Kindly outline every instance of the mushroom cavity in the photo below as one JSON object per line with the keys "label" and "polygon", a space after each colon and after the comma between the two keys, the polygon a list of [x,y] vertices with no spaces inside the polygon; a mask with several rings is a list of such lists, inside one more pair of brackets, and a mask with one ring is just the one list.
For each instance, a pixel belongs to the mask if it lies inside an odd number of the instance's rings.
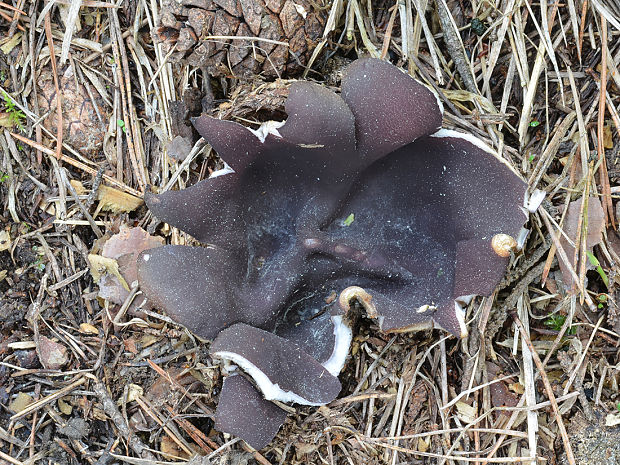
{"label": "mushroom cavity", "polygon": [[[267,445],[284,419],[283,411],[267,400],[316,405],[328,403],[339,394],[338,376],[348,353],[351,337],[347,314],[353,302],[359,303],[384,332],[398,332],[438,326],[460,337],[467,335],[463,308],[476,295],[490,295],[502,277],[524,222],[525,183],[494,152],[474,136],[441,128],[442,106],[430,90],[387,62],[375,59],[360,59],[351,64],[344,78],[340,95],[314,83],[299,82],[292,85],[285,109],[288,117],[284,123],[271,122],[254,131],[235,123],[202,116],[194,121],[195,127],[227,163],[228,168],[185,190],[146,195],[146,202],[156,217],[193,235],[209,247],[166,246],[142,252],[138,270],[140,284],[149,302],[204,339],[214,339],[211,355],[235,363],[254,383],[239,375],[225,379],[216,414],[216,427],[242,437],[255,447]],[[243,425],[245,405],[263,419]]]}

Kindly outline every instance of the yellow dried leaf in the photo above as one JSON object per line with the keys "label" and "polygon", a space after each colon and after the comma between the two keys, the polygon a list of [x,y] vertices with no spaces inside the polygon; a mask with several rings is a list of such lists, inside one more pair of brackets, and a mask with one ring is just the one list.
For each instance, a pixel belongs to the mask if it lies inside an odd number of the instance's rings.
{"label": "yellow dried leaf", "polygon": [[100,280],[101,276],[107,273],[111,274],[117,278],[124,288],[128,291],[130,290],[125,280],[119,271],[117,260],[111,258],[107,258],[100,255],[90,254],[88,256],[90,264],[90,272],[96,282]]}
{"label": "yellow dried leaf", "polygon": [[426,452],[429,450],[430,446],[430,437],[425,437],[427,438],[418,438],[418,445],[417,447],[418,451],[422,452]]}
{"label": "yellow dried leaf", "polygon": [[319,448],[318,444],[302,442],[300,441],[294,444],[296,453],[296,458],[299,460],[303,460],[305,456],[314,452]]}
{"label": "yellow dried leaf", "polygon": [[58,407],[61,412],[66,415],[71,415],[73,407],[73,406],[66,401],[65,402],[64,398],[60,398],[57,402],[58,403]]}
{"label": "yellow dried leaf", "polygon": [[5,55],[8,55],[20,42],[22,37],[22,33],[21,32],[17,32],[3,44],[0,48]]}
{"label": "yellow dried leaf", "polygon": [[160,445],[160,451],[165,455],[172,458],[189,459],[189,455],[171,438],[167,435],[162,437]]}
{"label": "yellow dried leaf", "polygon": [[105,413],[100,407],[94,406],[92,410],[92,414],[95,419],[102,421],[107,421],[108,419],[107,415]]}
{"label": "yellow dried leaf", "polygon": [[471,423],[475,421],[476,415],[476,408],[464,402],[457,402],[456,405],[458,418],[462,421],[466,423]]}
{"label": "yellow dried leaf", "polygon": [[8,271],[6,270],[0,270],[0,282],[4,280],[6,277],[8,273]]}
{"label": "yellow dried leaf", "polygon": [[94,326],[88,323],[81,323],[79,327],[79,331],[83,333],[89,334],[93,334],[97,335],[98,333],[98,329]]}
{"label": "yellow dried leaf", "polygon": [[28,407],[29,405],[33,403],[33,398],[28,394],[21,392],[19,392],[15,398],[11,401],[8,407],[10,410],[16,413],[19,413]]}
{"label": "yellow dried leaf", "polygon": [[2,127],[11,128],[16,125],[15,124],[15,118],[8,112],[0,112],[0,126]]}
{"label": "yellow dried leaf", "polygon": [[143,201],[142,199],[109,186],[101,185],[98,191],[98,199],[99,201],[98,210],[109,211],[116,213],[130,212],[142,205]]}
{"label": "yellow dried leaf", "polygon": [[518,383],[509,383],[508,386],[509,389],[514,392],[521,395],[524,394],[525,390],[525,388],[521,383],[517,382]]}
{"label": "yellow dried leaf", "polygon": [[149,334],[144,334],[140,339],[140,345],[144,348],[145,348],[159,341],[160,339],[159,337]]}
{"label": "yellow dried leaf", "polygon": [[603,131],[603,145],[605,149],[612,149],[613,147],[613,141],[612,130],[611,126],[608,124],[604,126]]}
{"label": "yellow dried leaf", "polygon": [[76,180],[70,180],[71,185],[75,190],[78,195],[82,195],[86,194],[86,189],[80,181]]}
{"label": "yellow dried leaf", "polygon": [[7,230],[1,230],[0,233],[0,251],[2,251],[9,250],[11,246],[11,241],[10,236]]}
{"label": "yellow dried leaf", "polygon": [[[125,402],[130,402],[134,401],[139,398],[140,398],[144,395],[144,391],[142,387],[136,384],[130,383],[128,387],[127,396],[125,400]],[[119,399],[117,404],[121,405],[122,403],[122,399]]]}

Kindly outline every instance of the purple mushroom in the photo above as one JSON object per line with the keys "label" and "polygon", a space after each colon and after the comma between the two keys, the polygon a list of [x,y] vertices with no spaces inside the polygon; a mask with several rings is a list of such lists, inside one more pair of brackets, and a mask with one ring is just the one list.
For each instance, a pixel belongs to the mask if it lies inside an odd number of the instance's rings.
{"label": "purple mushroom", "polygon": [[167,246],[143,252],[139,261],[139,283],[150,304],[167,311],[172,318],[203,339],[213,339],[211,355],[237,365],[243,373],[225,380],[216,414],[216,427],[241,437],[257,449],[269,443],[286,416],[271,400],[311,405],[327,404],[339,394],[339,378],[352,340],[347,315],[353,301],[358,301],[383,332],[398,332],[438,326],[460,337],[467,335],[463,307],[476,295],[490,295],[502,277],[528,213],[523,209],[526,185],[492,150],[472,135],[441,129],[442,107],[433,92],[384,60],[360,59],[351,64],[344,78],[340,96],[315,83],[295,82],[286,103],[287,122],[265,124],[257,131],[206,116],[194,120],[195,127],[226,162],[228,168],[185,190],[145,196],[153,215],[195,236],[205,247]]}

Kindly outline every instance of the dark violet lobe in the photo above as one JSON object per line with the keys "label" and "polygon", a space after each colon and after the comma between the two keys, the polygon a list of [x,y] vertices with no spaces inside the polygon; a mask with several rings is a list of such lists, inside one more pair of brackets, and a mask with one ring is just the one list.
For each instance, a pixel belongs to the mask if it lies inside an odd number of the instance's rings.
{"label": "dark violet lobe", "polygon": [[318,286],[311,291],[294,293],[293,301],[288,303],[275,325],[274,332],[279,336],[294,342],[303,350],[322,364],[330,358],[334,349],[335,337],[330,304],[326,303],[326,298],[337,289],[324,286]]}
{"label": "dark violet lobe", "polygon": [[342,82],[342,97],[354,114],[356,125],[356,136],[360,157],[374,161],[422,136],[432,134],[441,127],[443,110],[436,95],[426,87],[388,62],[376,59],[367,58],[354,61],[347,69]]}
{"label": "dark violet lobe", "polygon": [[272,327],[275,316],[273,309],[277,307],[270,299],[279,299],[281,290],[285,295],[288,290],[276,289],[273,295],[267,296],[261,288],[255,297],[251,289],[242,287],[242,278],[247,260],[246,256],[234,256],[220,249],[169,245],[143,252],[138,259],[138,278],[142,289],[148,298],[150,305],[165,309],[172,318],[203,339],[212,339],[224,328],[241,320],[257,326]]}
{"label": "dark violet lobe", "polygon": [[234,196],[239,186],[238,176],[232,172],[225,175],[210,178],[180,191],[168,191],[158,195],[147,192],[145,196],[145,202],[153,214],[159,219],[190,234],[200,241],[205,243],[230,242],[234,241],[240,243],[243,239],[245,231],[245,218],[239,211],[240,205],[236,202],[231,202],[231,196]]}
{"label": "dark violet lobe", "polygon": [[329,163],[331,168],[336,168],[345,160],[350,161],[354,157],[356,145],[355,134],[355,122],[352,112],[340,96],[318,84],[307,82],[299,82],[293,84],[285,104],[285,109],[288,116],[286,122],[279,132],[286,142],[307,147],[309,157],[317,156],[322,158],[322,163]]}
{"label": "dark violet lobe", "polygon": [[456,245],[456,261],[453,296],[455,297],[471,295],[478,295],[489,296],[493,291],[503,276],[509,261],[509,257],[501,257],[491,248],[491,238],[486,237],[482,239],[477,238],[459,241]]}
{"label": "dark violet lobe", "polygon": [[193,123],[196,129],[233,170],[240,172],[251,162],[270,149],[269,145],[259,144],[256,136],[245,127],[238,123],[205,116],[201,116],[193,119]]}
{"label": "dark violet lobe", "polygon": [[286,419],[287,413],[272,402],[265,400],[261,393],[254,387],[252,383],[240,375],[230,375],[224,380],[215,415],[215,429],[240,437],[255,449],[259,450],[267,446],[275,436]]}

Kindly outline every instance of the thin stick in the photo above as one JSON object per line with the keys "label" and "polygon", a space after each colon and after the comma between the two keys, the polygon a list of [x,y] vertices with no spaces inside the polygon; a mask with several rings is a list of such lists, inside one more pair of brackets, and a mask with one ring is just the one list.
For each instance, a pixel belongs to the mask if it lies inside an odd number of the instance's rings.
{"label": "thin stick", "polygon": [[611,223],[612,227],[616,230],[616,224],[611,195],[604,144],[604,119],[606,106],[607,68],[607,21],[604,15],[601,13],[601,45],[602,49],[601,58],[601,68],[600,89],[598,119],[598,132],[597,137],[598,141],[598,151],[601,170],[599,174],[603,192],[603,199],[605,218],[607,223]]}
{"label": "thin stick", "polygon": [[50,52],[50,59],[52,68],[52,72],[56,94],[57,133],[56,158],[60,160],[62,156],[63,124],[62,105],[61,93],[59,85],[57,67],[52,34],[51,26],[50,14],[48,10],[45,17],[45,32]]}

